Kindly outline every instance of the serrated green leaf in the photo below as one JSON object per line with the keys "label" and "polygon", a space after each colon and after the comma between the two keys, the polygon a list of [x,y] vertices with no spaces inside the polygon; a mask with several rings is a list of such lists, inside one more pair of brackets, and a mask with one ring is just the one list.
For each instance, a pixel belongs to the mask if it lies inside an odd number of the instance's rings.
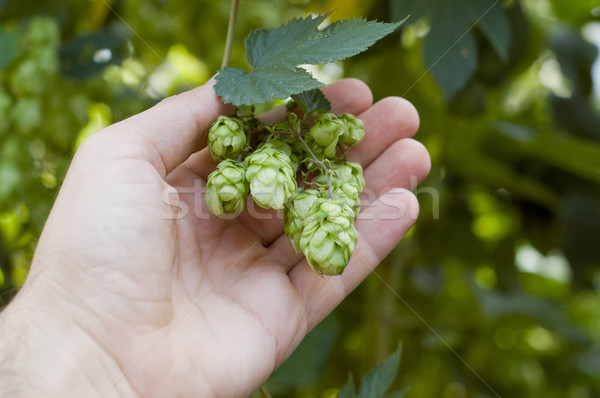
{"label": "serrated green leaf", "polygon": [[305,115],[306,115],[313,111],[320,111],[327,112],[331,110],[331,103],[323,93],[320,89],[313,89],[311,90],[305,91],[299,94],[292,95],[292,99],[297,103],[302,110]]}
{"label": "serrated green leaf", "polygon": [[349,374],[347,383],[344,386],[340,392],[338,393],[337,398],[356,398],[356,392],[353,379],[351,374]]}
{"label": "serrated green leaf", "polygon": [[254,70],[249,73],[233,68],[222,68],[216,77],[217,82],[215,86],[217,95],[221,96],[224,102],[236,105],[246,105],[284,98],[323,86],[307,72],[297,66],[304,64],[321,64],[344,59],[362,52],[377,41],[395,30],[403,21],[391,24],[369,21],[361,18],[336,22],[321,30],[317,28],[329,14],[312,17],[292,19],[289,23],[273,29],[261,29],[254,31],[247,37],[245,42],[247,57]]}
{"label": "serrated green leaf", "polygon": [[306,70],[299,68],[293,71],[285,69],[264,69],[256,70],[252,73],[248,73],[242,70],[234,68],[222,68],[217,76],[218,81],[215,85],[217,95],[222,96],[222,100],[226,103],[232,103],[237,106],[255,104],[273,100],[286,98],[291,95],[303,92],[308,89],[323,88],[324,84],[313,78]]}
{"label": "serrated green leaf", "polygon": [[0,29],[0,70],[1,70],[13,61],[19,52],[19,39],[18,35],[14,32],[7,31],[3,29]]}
{"label": "serrated green leaf", "polygon": [[383,398],[393,383],[397,375],[402,348],[400,345],[395,353],[383,362],[372,369],[368,374],[364,376],[358,393],[358,398]]}
{"label": "serrated green leaf", "polygon": [[325,19],[330,14],[324,14],[316,17],[294,18],[288,23],[272,29],[258,29],[252,32],[246,37],[245,42],[246,53],[249,63],[255,68],[277,64],[294,69],[297,65],[309,63],[302,60],[306,55],[301,52],[307,45],[306,41],[308,37],[314,36],[318,31],[318,27]]}

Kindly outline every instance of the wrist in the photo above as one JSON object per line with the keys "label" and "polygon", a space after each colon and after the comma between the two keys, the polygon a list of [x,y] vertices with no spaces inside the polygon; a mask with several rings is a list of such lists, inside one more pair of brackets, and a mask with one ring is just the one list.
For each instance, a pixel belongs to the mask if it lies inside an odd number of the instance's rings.
{"label": "wrist", "polygon": [[75,321],[78,309],[74,305],[62,300],[60,296],[49,292],[48,286],[26,286],[15,298],[0,315],[0,396],[43,396],[47,397],[62,396],[106,396],[128,397],[136,395],[125,380],[121,380],[123,374],[116,361],[88,334]]}

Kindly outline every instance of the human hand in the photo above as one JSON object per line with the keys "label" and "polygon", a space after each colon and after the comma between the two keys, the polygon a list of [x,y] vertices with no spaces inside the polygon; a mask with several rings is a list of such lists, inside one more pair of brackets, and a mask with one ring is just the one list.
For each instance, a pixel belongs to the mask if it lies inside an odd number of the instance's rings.
{"label": "human hand", "polygon": [[[417,218],[418,202],[406,188],[427,175],[430,165],[425,147],[410,138],[418,128],[418,116],[411,104],[399,98],[387,98],[373,105],[370,91],[361,81],[346,79],[323,89],[337,113],[348,112],[361,116],[367,132],[364,141],[350,152],[350,159],[363,164],[367,187],[363,196],[363,209],[356,222],[360,240],[350,263],[341,276],[327,277],[314,274],[302,256],[296,255],[283,231],[283,221],[275,214],[250,205],[239,218],[223,219],[208,215],[201,192],[207,177],[215,166],[205,146],[205,131],[218,114],[230,114],[234,109],[219,102],[211,83],[165,100],[149,110],[96,133],[82,144],[75,156],[39,242],[29,276],[21,292],[2,315],[0,354],[18,365],[26,380],[37,380],[30,390],[50,396],[68,392],[68,396],[249,396],[297,347],[303,337],[347,296],[397,244]],[[28,344],[11,348],[11,338],[28,340]],[[277,111],[266,117],[277,118]]]}

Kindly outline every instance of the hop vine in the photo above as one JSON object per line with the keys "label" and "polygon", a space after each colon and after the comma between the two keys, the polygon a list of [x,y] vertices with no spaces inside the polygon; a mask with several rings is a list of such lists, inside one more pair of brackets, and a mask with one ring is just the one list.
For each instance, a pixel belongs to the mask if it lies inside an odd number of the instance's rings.
{"label": "hop vine", "polygon": [[285,231],[296,251],[303,253],[309,264],[316,272],[326,275],[340,275],[347,266],[358,240],[354,222],[360,207],[360,196],[365,186],[361,165],[346,160],[345,153],[353,146],[358,144],[364,136],[364,127],[361,120],[350,114],[337,115],[326,111],[313,111],[298,118],[295,109],[306,109],[306,105],[292,99],[288,106],[287,116],[283,122],[275,124],[265,124],[252,115],[221,116],[211,126],[208,133],[208,147],[213,159],[220,162],[216,170],[209,176],[205,198],[208,210],[214,215],[235,214],[242,211],[249,194],[258,206],[268,209],[283,210]]}
{"label": "hop vine", "polygon": [[[325,85],[298,65],[325,63],[344,59],[364,51],[378,40],[395,31],[404,22],[386,23],[357,19],[338,21],[321,28],[330,13],[314,17],[296,18],[276,28],[254,30],[245,40],[246,54],[252,70],[248,72],[227,66],[234,24],[230,24],[223,66],[217,74],[215,88],[222,101],[238,106],[258,104],[276,99],[292,98],[286,104],[287,113],[284,121],[274,124],[261,123],[251,112],[247,115],[237,114],[233,117],[220,116],[209,129],[208,146],[213,159],[222,163],[208,178],[206,199],[207,209],[216,216],[242,212],[249,194],[261,208],[283,210],[285,231],[296,251],[303,253],[311,267],[318,273],[337,276],[344,271],[357,244],[358,236],[353,223],[360,209],[360,196],[365,186],[361,165],[347,161],[346,154],[351,147],[360,143],[365,135],[363,122],[353,114],[331,114],[331,104],[318,88]],[[231,20],[235,20],[237,4],[233,2]]]}

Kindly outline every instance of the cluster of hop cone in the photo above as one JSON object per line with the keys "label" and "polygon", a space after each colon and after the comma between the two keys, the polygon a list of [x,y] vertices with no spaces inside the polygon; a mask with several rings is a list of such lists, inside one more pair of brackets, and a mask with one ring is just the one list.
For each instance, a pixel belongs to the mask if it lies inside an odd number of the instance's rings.
{"label": "cluster of hop cone", "polygon": [[361,141],[365,134],[363,123],[355,115],[312,112],[301,117],[289,110],[283,123],[265,124],[252,115],[232,117],[220,116],[211,126],[208,133],[208,147],[212,157],[218,164],[217,169],[208,178],[205,199],[209,211],[216,216],[239,213],[244,209],[249,192],[257,205],[266,209],[283,210],[285,231],[296,251],[304,254],[309,264],[316,272],[326,275],[340,275],[346,267],[356,246],[358,237],[354,225],[360,206],[360,196],[365,186],[361,165],[346,160],[346,151]]}

